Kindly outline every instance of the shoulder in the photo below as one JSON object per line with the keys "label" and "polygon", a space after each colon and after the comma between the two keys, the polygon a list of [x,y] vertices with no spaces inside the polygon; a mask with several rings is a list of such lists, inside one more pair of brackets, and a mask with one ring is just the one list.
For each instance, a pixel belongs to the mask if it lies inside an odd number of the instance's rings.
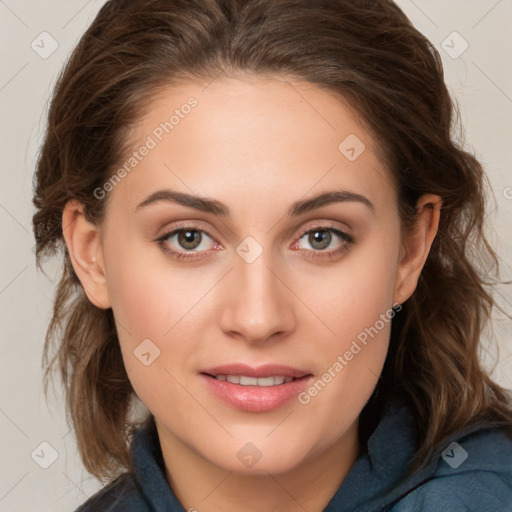
{"label": "shoulder", "polygon": [[435,463],[435,470],[431,475],[406,493],[389,510],[396,512],[436,512],[440,510],[449,510],[453,512],[479,511],[484,512],[512,512],[512,440],[499,430],[490,429],[476,432],[448,442]]}
{"label": "shoulder", "polygon": [[99,511],[106,512],[146,512],[151,510],[140,492],[136,483],[131,474],[127,473],[123,473],[97,492],[78,508],[74,512],[95,512]]}

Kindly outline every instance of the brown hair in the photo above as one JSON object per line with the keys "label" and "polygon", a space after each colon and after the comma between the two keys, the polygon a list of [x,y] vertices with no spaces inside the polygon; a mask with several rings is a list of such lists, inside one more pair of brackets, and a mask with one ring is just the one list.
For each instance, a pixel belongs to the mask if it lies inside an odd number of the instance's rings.
{"label": "brown hair", "polygon": [[480,365],[477,353],[483,330],[495,305],[487,275],[497,275],[498,261],[483,232],[485,179],[481,164],[452,137],[455,110],[445,84],[440,56],[432,44],[414,28],[402,11],[390,0],[110,0],[104,5],[76,47],[56,83],[35,176],[33,227],[37,244],[36,252],[39,269],[43,256],[63,251],[64,264],[44,347],[45,385],[54,366],[59,367],[66,393],[68,414],[75,428],[80,454],[87,470],[102,480],[116,475],[123,468],[130,469],[129,445],[135,424],[127,415],[134,395],[122,361],[112,310],[101,310],[89,302],[72,267],[62,236],[62,211],[69,199],[78,199],[85,207],[86,219],[100,224],[104,218],[106,202],[95,197],[94,190],[104,183],[123,159],[128,130],[161,87],[187,80],[211,80],[221,73],[233,76],[265,74],[307,81],[349,100],[377,140],[390,173],[398,187],[401,219],[404,227],[414,223],[416,200],[424,193],[439,194],[443,199],[440,227],[417,288],[393,322],[389,354],[379,384],[361,417],[368,425],[391,394],[398,389],[413,411],[420,442],[415,467],[424,462],[445,436],[482,420],[511,432],[512,415],[506,391],[493,382]]}

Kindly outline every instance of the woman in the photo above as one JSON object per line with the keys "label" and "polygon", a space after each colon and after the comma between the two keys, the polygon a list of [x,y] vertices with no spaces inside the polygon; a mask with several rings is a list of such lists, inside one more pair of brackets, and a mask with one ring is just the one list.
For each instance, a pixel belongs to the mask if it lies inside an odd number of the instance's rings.
{"label": "woman", "polygon": [[[44,350],[47,371],[59,366],[82,460],[90,473],[110,483],[78,510],[141,511],[299,511],[512,510],[512,413],[509,395],[483,371],[476,352],[494,303],[486,276],[497,260],[483,233],[485,177],[480,163],[451,139],[452,109],[438,53],[392,1],[296,0],[156,0],[144,1],[108,0],[78,44],[56,85],[36,173],[34,225],[38,258],[61,247],[65,263]],[[146,413],[136,417],[137,404],[144,404]]]}

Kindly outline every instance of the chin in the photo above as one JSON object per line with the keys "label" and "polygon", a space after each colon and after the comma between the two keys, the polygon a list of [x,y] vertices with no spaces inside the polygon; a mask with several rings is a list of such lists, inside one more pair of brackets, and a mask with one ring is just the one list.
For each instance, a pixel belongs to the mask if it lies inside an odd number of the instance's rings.
{"label": "chin", "polygon": [[220,452],[206,454],[202,455],[212,463],[223,470],[239,474],[248,475],[284,474],[294,470],[305,463],[306,449],[303,442],[299,440],[293,441],[286,447],[282,442],[277,443],[252,441],[245,439],[241,441],[235,441],[226,446],[221,447]]}

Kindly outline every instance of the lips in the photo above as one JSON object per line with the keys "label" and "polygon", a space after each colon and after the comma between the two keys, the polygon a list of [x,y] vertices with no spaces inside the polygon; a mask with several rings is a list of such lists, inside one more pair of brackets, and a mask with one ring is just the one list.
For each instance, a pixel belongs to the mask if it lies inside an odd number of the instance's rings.
{"label": "lips", "polygon": [[200,376],[213,394],[229,405],[241,410],[249,412],[264,412],[273,410],[287,404],[305,388],[312,378],[312,374],[305,371],[287,366],[270,364],[254,368],[243,364],[230,364],[206,369],[200,372]]}

